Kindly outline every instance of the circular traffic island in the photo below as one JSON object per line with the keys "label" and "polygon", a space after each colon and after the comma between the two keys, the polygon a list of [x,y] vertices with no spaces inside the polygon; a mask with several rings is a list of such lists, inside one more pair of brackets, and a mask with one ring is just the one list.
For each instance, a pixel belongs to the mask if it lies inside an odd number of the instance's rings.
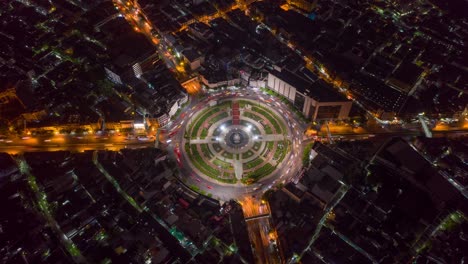
{"label": "circular traffic island", "polygon": [[276,111],[265,104],[253,100],[227,99],[211,101],[209,105],[195,113],[185,128],[185,135],[182,141],[184,154],[189,162],[191,169],[202,177],[220,183],[238,185],[251,184],[271,175],[282,166],[283,162],[290,151],[291,143],[287,136],[290,132],[285,122]]}
{"label": "circular traffic island", "polygon": [[245,147],[249,141],[249,136],[246,131],[240,127],[237,127],[230,129],[224,138],[224,142],[226,142],[226,145],[230,147],[235,149],[239,149]]}

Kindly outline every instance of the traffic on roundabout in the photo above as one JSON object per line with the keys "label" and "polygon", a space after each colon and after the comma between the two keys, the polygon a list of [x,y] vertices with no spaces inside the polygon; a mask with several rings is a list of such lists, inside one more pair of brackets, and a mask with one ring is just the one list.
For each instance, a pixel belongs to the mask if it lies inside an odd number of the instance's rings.
{"label": "traffic on roundabout", "polygon": [[179,164],[181,180],[192,189],[200,193],[219,200],[226,201],[248,195],[259,195],[276,185],[283,184],[298,176],[302,167],[302,143],[305,126],[282,101],[257,89],[242,90],[236,89],[215,92],[200,100],[192,98],[191,103],[171,125],[176,131],[168,141]]}

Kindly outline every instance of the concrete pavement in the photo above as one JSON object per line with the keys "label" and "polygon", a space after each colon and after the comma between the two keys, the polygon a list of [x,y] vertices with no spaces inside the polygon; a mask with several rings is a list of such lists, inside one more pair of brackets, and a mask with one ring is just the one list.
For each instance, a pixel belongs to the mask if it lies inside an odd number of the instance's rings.
{"label": "concrete pavement", "polygon": [[[248,186],[241,184],[228,184],[217,182],[210,178],[202,177],[200,172],[187,164],[188,157],[182,153],[181,170],[182,174],[181,176],[188,185],[194,185],[204,191],[212,194],[214,198],[218,198],[225,201],[249,195],[259,195],[269,188],[276,184],[289,180],[299,172],[302,167],[301,155],[302,151],[302,144],[298,144],[302,141],[302,136],[306,125],[294,117],[289,111],[288,106],[284,105],[280,100],[265,94],[260,91],[249,90],[249,94],[244,92],[232,91],[222,91],[215,94],[210,94],[202,100],[192,101],[186,109],[184,118],[177,118],[171,127],[179,127],[178,135],[174,135],[173,140],[169,147],[171,149],[177,144],[183,147],[183,135],[188,123],[185,119],[192,116],[211,100],[229,100],[233,99],[250,100],[255,104],[255,102],[260,102],[273,107],[276,115],[283,116],[289,120],[285,124],[291,139],[292,145],[290,154],[286,156],[281,167],[274,172],[268,177],[261,179],[259,183]],[[271,138],[280,139],[279,135]],[[280,109],[285,114],[279,114]]]}

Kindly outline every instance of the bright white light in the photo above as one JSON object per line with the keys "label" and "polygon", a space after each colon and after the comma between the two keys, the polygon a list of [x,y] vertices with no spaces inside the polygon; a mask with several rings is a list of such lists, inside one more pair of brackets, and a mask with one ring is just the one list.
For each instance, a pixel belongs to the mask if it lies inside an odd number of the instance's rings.
{"label": "bright white light", "polygon": [[250,123],[247,127],[247,131],[250,131],[252,129],[252,125]]}
{"label": "bright white light", "polygon": [[134,128],[138,128],[136,129],[140,128],[140,129],[144,128],[144,124],[142,123],[135,123],[134,126]]}
{"label": "bright white light", "polygon": [[226,128],[225,125],[223,125],[219,128],[223,131],[225,131]]}

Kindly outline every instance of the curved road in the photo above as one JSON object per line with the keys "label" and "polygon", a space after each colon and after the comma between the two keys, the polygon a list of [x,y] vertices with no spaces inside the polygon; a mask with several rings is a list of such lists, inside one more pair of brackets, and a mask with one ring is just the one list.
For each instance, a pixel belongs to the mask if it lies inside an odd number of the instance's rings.
{"label": "curved road", "polygon": [[[207,193],[211,193],[215,199],[226,201],[233,199],[238,199],[247,195],[260,196],[263,192],[277,184],[286,182],[298,174],[302,167],[303,135],[306,125],[298,121],[291,112],[288,107],[278,99],[263,92],[257,89],[241,89],[232,91],[223,91],[211,94],[201,100],[193,98],[190,103],[179,117],[169,125],[168,131],[171,131],[168,149],[175,159],[179,161],[181,176],[185,181],[187,185],[194,185]],[[278,114],[282,116],[288,128],[291,132],[288,138],[292,143],[290,154],[286,156],[279,168],[272,174],[251,185],[221,183],[207,176],[199,175],[193,170],[192,166],[187,157],[183,152],[184,147],[181,144],[185,129],[188,124],[190,119],[195,113],[199,111],[212,100],[227,99],[225,98],[240,99],[249,99],[262,102],[276,110]]]}

